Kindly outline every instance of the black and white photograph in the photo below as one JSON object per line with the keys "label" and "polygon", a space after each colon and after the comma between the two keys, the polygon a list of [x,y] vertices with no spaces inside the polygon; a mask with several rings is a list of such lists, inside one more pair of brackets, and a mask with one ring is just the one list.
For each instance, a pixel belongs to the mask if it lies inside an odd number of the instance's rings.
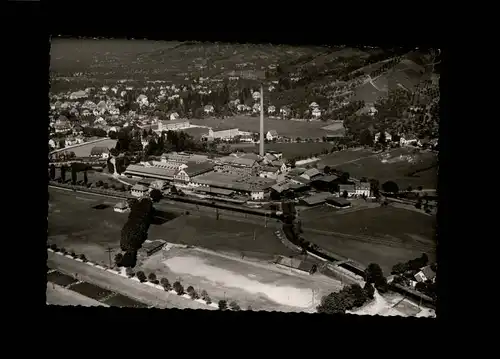
{"label": "black and white photograph", "polygon": [[50,38],[50,82],[48,123],[48,217],[46,305],[55,306],[201,309],[215,311],[264,311],[436,318],[437,288],[437,229],[441,50],[437,48],[330,45],[296,45],[273,43],[162,41],[148,39],[54,36]]}

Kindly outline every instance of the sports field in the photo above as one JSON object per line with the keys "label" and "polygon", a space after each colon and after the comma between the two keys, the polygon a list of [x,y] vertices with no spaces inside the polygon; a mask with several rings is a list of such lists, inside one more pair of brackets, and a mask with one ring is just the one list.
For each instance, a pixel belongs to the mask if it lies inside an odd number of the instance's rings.
{"label": "sports field", "polygon": [[[296,121],[265,118],[264,130],[266,134],[270,130],[276,130],[279,135],[293,138],[300,137],[303,139],[308,138],[320,138],[329,134],[334,134],[334,132],[323,129],[325,123],[320,121],[314,122],[302,122]],[[209,126],[215,130],[218,129],[224,129],[237,128],[242,131],[254,132],[256,133],[260,131],[260,117],[244,116],[234,116],[223,119],[209,118],[211,119],[191,119],[190,123],[194,125]]]}
{"label": "sports field", "polygon": [[[119,201],[114,199],[78,193],[68,192],[49,188],[48,238],[51,243],[55,243],[60,247],[80,253],[84,253],[89,259],[99,263],[109,264],[108,254],[105,250],[110,247],[112,251],[112,258],[119,250],[120,233],[128,215],[119,213],[113,211],[113,206]],[[248,256],[271,258],[276,254],[287,255],[292,254],[274,235],[274,227],[264,228],[264,224],[260,225],[233,220],[225,219],[216,220],[213,213],[198,212],[198,214],[183,215],[169,222],[151,225],[148,238],[152,240],[157,239],[163,239],[169,242],[195,245],[216,250],[232,251],[239,254],[243,252]],[[109,206],[103,209],[93,209],[97,204],[103,204]],[[180,209],[178,214],[173,213],[169,218],[175,217],[185,210]]]}
{"label": "sports field", "polygon": [[[426,152],[408,148],[397,148],[388,152],[380,154],[376,154],[369,150],[364,149],[341,151],[323,156],[319,164],[324,164],[336,169],[348,172],[352,176],[358,178],[362,177],[373,178],[377,179],[381,184],[387,181],[395,181],[401,189],[405,189],[409,186],[416,187],[421,186],[424,188],[437,188],[437,155],[432,152]],[[417,172],[411,176],[409,174]]]}
{"label": "sports field", "polygon": [[431,260],[435,257],[436,246],[434,237],[435,231],[435,218],[427,215],[399,208],[390,207],[380,207],[364,209],[355,212],[329,211],[327,205],[301,212],[302,225],[305,233],[304,235],[307,240],[335,253],[355,260],[365,265],[374,262],[379,264],[388,275],[392,266],[398,262],[403,262],[418,257],[425,251]]}
{"label": "sports field", "polygon": [[104,139],[104,140],[97,142],[86,144],[84,144],[80,146],[72,148],[68,148],[67,151],[71,151],[75,153],[76,157],[90,157],[91,152],[92,148],[97,147],[106,147],[109,149],[114,148],[116,145],[117,140],[109,139]]}
{"label": "sports field", "polygon": [[184,287],[192,286],[199,294],[203,290],[207,291],[213,302],[225,299],[229,302],[235,300],[243,310],[250,306],[255,310],[303,311],[314,312],[322,296],[331,292],[339,290],[342,284],[338,281],[318,274],[312,276],[306,273],[296,274],[286,269],[278,268],[273,263],[247,261],[238,257],[232,257],[215,253],[193,249],[185,249],[173,248],[167,252],[157,253],[147,259],[140,265],[146,273],[153,272],[159,277],[165,277],[172,283],[179,280]]}

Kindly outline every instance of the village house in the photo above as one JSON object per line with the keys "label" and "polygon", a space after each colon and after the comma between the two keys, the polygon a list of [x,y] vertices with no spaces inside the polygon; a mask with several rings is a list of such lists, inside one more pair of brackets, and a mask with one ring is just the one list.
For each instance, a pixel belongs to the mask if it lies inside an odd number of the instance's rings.
{"label": "village house", "polygon": [[252,111],[253,113],[257,113],[260,112],[260,105],[259,103],[255,103],[252,107]]}
{"label": "village house", "polygon": [[339,192],[338,190],[339,196],[343,196],[345,191],[346,193],[347,191],[347,197],[351,197],[355,195],[356,193],[356,189],[354,184],[341,184],[337,187],[339,187]]}
{"label": "village house", "polygon": [[214,106],[212,105],[207,105],[204,107],[204,111],[206,114],[210,114],[214,112]]}
{"label": "village house", "polygon": [[218,131],[214,131],[210,127],[208,135],[204,135],[203,134],[202,139],[207,140],[222,139],[220,140],[228,140],[240,135],[239,129],[235,128],[235,129],[222,130]]}
{"label": "village house", "polygon": [[280,168],[279,167],[269,166],[262,166],[259,170],[259,176],[263,178],[277,179],[278,176],[280,172]]}
{"label": "village house", "polygon": [[124,213],[129,211],[130,210],[128,204],[125,202],[118,202],[114,207],[114,211],[120,213]]}
{"label": "village house", "polygon": [[131,189],[131,194],[136,197],[140,197],[139,198],[147,195],[149,191],[149,189],[145,186],[141,184],[135,184]]}
{"label": "village house", "polygon": [[270,105],[272,106],[269,106],[267,110],[268,114],[274,114],[276,111],[276,107],[274,105]]}
{"label": "village house", "polygon": [[136,100],[136,102],[140,105],[145,106],[149,105],[148,97],[142,94],[141,95],[140,94]]}
{"label": "village house", "polygon": [[[385,141],[388,142],[392,141],[392,135],[387,132],[385,132]],[[379,131],[378,133],[376,133],[374,137],[374,141],[375,143],[379,141],[381,134]]]}
{"label": "village house", "polygon": [[351,202],[341,197],[337,198],[335,197],[331,197],[326,200],[326,204],[329,206],[331,206],[337,208],[346,208],[351,207]]}
{"label": "village house", "polygon": [[321,117],[321,110],[318,108],[314,108],[312,111],[312,116],[317,118]]}
{"label": "village house", "polygon": [[355,186],[355,194],[359,196],[363,196],[364,195],[367,197],[371,197],[371,191],[370,189],[371,187],[369,182],[361,182]]}
{"label": "village house", "polygon": [[108,148],[106,147],[98,146],[96,146],[91,149],[90,157],[95,158],[97,158],[108,159],[110,155],[110,152]]}
{"label": "village house", "polygon": [[171,121],[172,120],[176,120],[179,119],[179,114],[176,112],[172,112],[174,113],[171,113],[169,117]]}
{"label": "village house", "polygon": [[156,189],[162,191],[166,189],[167,187],[167,182],[162,180],[153,180],[150,185],[150,189]]}
{"label": "village house", "polygon": [[309,181],[318,176],[322,175],[320,171],[318,169],[314,168],[310,168],[299,176]]}
{"label": "village house", "polygon": [[415,273],[415,278],[417,282],[426,282],[427,280],[434,281],[436,276],[436,272],[433,270],[431,264],[420,269],[420,270],[416,275]]}
{"label": "village house", "polygon": [[418,140],[416,137],[412,136],[406,136],[402,134],[401,133],[399,142],[401,147],[412,145],[417,145],[418,141]]}
{"label": "village house", "polygon": [[312,102],[309,106],[309,108],[314,109],[320,108],[319,107],[319,106],[316,102]]}
{"label": "village house", "polygon": [[73,137],[67,137],[65,140],[65,147],[72,146],[78,143],[76,139]]}
{"label": "village house", "polygon": [[276,130],[269,130],[266,134],[266,139],[269,141],[271,141],[279,138],[278,134]]}
{"label": "village house", "polygon": [[188,128],[190,127],[190,122],[187,120],[182,120],[178,119],[178,120],[169,121],[165,121],[163,120],[158,122],[158,132],[167,131],[173,130],[172,131]]}
{"label": "village house", "polygon": [[283,116],[290,116],[291,114],[291,110],[287,107],[284,107],[280,108],[280,114]]}
{"label": "village house", "polygon": [[255,100],[253,101],[258,101],[260,98],[260,93],[259,91],[255,91],[254,93],[253,91],[252,98]]}

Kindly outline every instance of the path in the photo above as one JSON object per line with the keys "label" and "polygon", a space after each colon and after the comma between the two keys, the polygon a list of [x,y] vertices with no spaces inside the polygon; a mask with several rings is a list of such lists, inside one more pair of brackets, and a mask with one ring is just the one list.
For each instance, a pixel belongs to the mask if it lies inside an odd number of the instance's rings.
{"label": "path", "polygon": [[110,306],[90,298],[66,288],[53,283],[47,283],[46,298],[47,304],[52,305],[62,305],[66,306],[69,305],[96,306],[103,306],[108,307]]}
{"label": "path", "polygon": [[[383,153],[380,153],[376,153],[366,156],[357,158],[353,160],[346,161],[339,163],[333,164],[335,165],[330,165],[330,167],[336,167],[345,164],[349,163],[353,163],[363,159],[374,157],[379,155]],[[395,151],[399,150],[399,148],[394,148],[384,153],[391,153]]]}
{"label": "path", "polygon": [[110,290],[132,298],[145,304],[159,308],[199,309],[214,309],[206,305],[180,297],[175,295],[116,274],[96,268],[86,264],[48,251],[48,256],[47,265],[51,268],[55,268],[62,272],[73,275],[77,274],[79,279],[96,285],[102,288]]}

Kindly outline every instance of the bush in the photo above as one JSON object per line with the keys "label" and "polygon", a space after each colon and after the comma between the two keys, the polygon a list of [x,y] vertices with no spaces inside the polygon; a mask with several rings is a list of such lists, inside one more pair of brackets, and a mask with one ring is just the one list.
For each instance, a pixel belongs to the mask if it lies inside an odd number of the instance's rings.
{"label": "bush", "polygon": [[148,276],[148,280],[152,283],[157,284],[160,282],[157,279],[156,275],[154,273],[150,273]]}
{"label": "bush", "polygon": [[114,258],[114,263],[115,261],[116,266],[120,267],[122,266],[123,254],[121,253],[117,253]]}
{"label": "bush", "polygon": [[147,278],[144,272],[142,271],[138,271],[136,275],[140,282],[144,282],[148,279]]}
{"label": "bush", "polygon": [[190,295],[195,291],[193,286],[188,286],[186,290],[186,292]]}
{"label": "bush", "polygon": [[57,245],[55,244],[51,244],[50,247],[50,249],[55,250],[53,251],[57,250]]}
{"label": "bush", "polygon": [[218,303],[219,309],[222,310],[226,310],[227,308],[227,301],[225,300],[220,300]]}
{"label": "bush", "polygon": [[131,278],[135,276],[135,273],[132,268],[126,268],[126,275],[130,278]]}
{"label": "bush", "polygon": [[239,311],[241,309],[239,305],[238,305],[236,301],[231,301],[229,305],[230,309],[234,311]]}
{"label": "bush", "polygon": [[247,308],[248,311],[253,311],[253,308],[249,305]]}
{"label": "bush", "polygon": [[72,250],[70,254],[73,258],[77,258],[77,256],[75,252],[73,251]]}
{"label": "bush", "polygon": [[67,252],[65,248],[63,246],[60,250],[61,253],[66,254]]}
{"label": "bush", "polygon": [[371,283],[366,282],[364,288],[363,288],[366,294],[369,299],[373,299],[374,297],[375,290]]}
{"label": "bush", "polygon": [[171,286],[167,278],[161,278],[160,283],[163,287],[165,291],[167,291],[171,290]]}
{"label": "bush", "polygon": [[208,295],[203,298],[203,299],[206,303],[206,304],[210,305],[212,303],[211,299]]}
{"label": "bush", "polygon": [[206,290],[202,290],[201,293],[201,298],[204,299],[208,297],[208,294]]}
{"label": "bush", "polygon": [[175,290],[178,295],[183,295],[184,293],[184,288],[179,281],[175,281],[173,285],[173,289]]}
{"label": "bush", "polygon": [[87,259],[85,255],[83,254],[82,253],[79,257],[83,262],[87,262]]}

